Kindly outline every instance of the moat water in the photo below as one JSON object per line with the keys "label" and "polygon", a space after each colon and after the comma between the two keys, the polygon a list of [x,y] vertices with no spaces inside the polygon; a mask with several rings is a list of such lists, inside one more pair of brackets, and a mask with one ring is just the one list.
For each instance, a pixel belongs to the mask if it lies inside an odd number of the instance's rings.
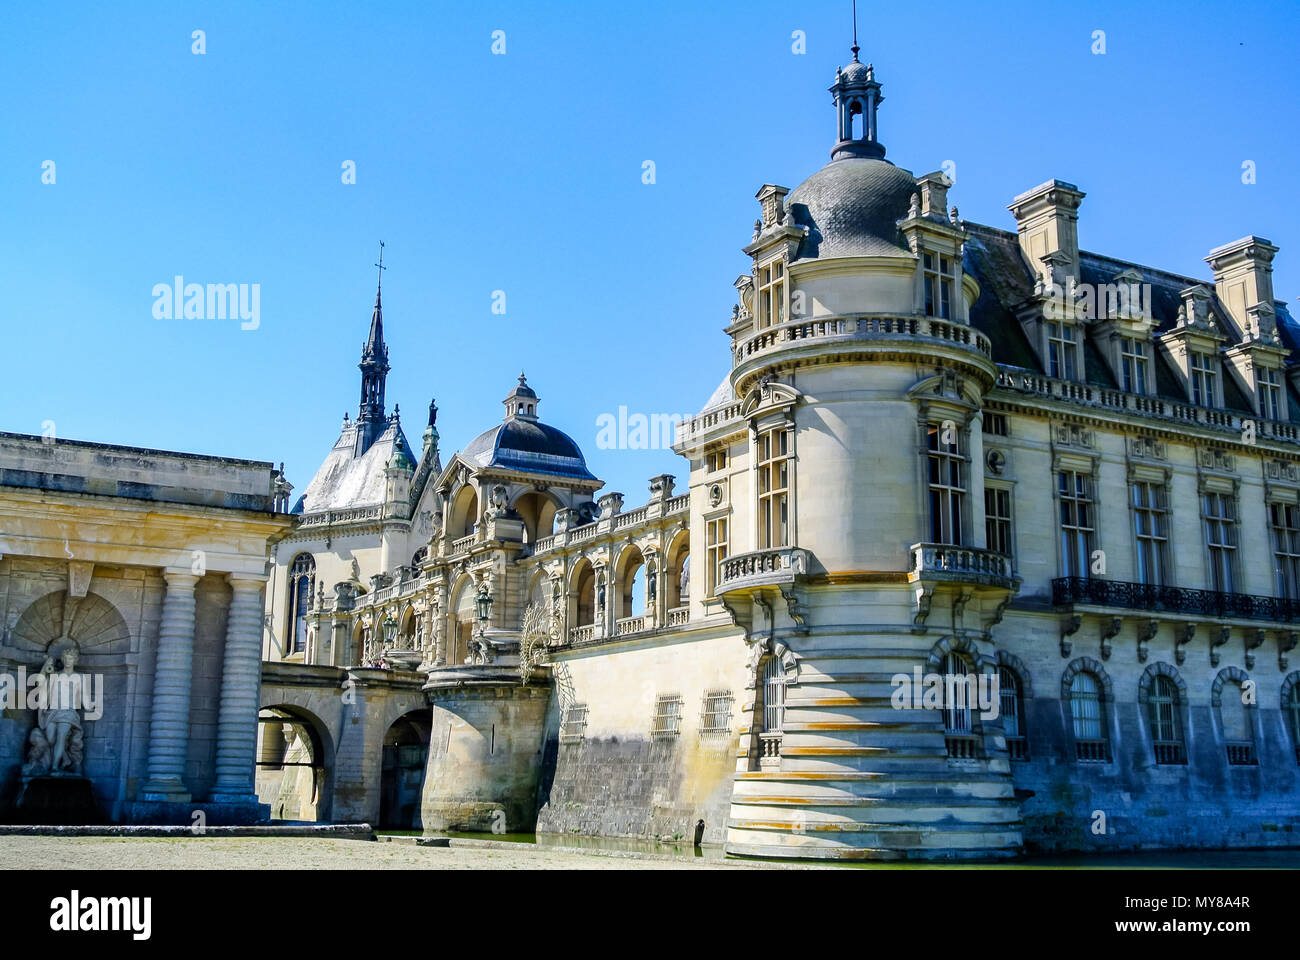
{"label": "moat water", "polygon": [[[940,863],[828,863],[824,860],[813,863],[857,869],[1072,869],[1161,869],[1178,870],[1201,869],[1300,869],[1300,850],[1237,850],[1233,851],[1145,851],[1105,854],[1035,855],[1008,862],[946,864]],[[686,859],[723,860],[750,860],[727,855],[719,845],[692,846],[689,842],[655,841],[556,834],[507,834],[444,832],[438,835],[464,839],[503,841],[523,844],[585,850],[667,855]],[[376,833],[393,836],[422,836],[422,831],[380,829]],[[773,863],[790,863],[773,859]]]}

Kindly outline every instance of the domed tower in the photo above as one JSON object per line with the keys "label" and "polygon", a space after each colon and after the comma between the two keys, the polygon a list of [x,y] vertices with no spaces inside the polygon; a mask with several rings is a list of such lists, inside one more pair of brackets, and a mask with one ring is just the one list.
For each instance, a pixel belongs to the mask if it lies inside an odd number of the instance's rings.
{"label": "domed tower", "polygon": [[[741,298],[728,327],[733,357],[728,389],[681,434],[677,449],[692,459],[692,488],[715,489],[717,463],[728,463],[729,496],[695,508],[711,545],[716,524],[725,523],[726,551],[696,589],[706,608],[720,603],[747,632],[753,685],[742,727],[727,849],[744,855],[843,858],[951,858],[1011,855],[1021,848],[1020,825],[994,687],[998,670],[990,632],[1016,587],[1009,559],[986,549],[980,404],[998,376],[988,339],[968,322],[980,288],[961,263],[966,235],[955,212],[946,212],[948,180],[941,172],[918,177],[886,160],[877,124],[881,85],[855,49],[832,86],[838,132],[829,163],[793,190],[767,183],[757,192],[761,213],[746,252],[754,267],[736,282]],[[963,677],[934,688],[925,675]]]}

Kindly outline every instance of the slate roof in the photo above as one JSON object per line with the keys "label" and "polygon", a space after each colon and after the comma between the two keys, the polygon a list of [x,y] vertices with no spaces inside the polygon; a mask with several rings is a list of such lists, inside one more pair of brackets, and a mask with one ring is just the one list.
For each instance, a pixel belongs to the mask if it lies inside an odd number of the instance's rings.
{"label": "slate roof", "polygon": [[294,514],[315,513],[382,504],[385,500],[385,465],[399,452],[413,467],[417,461],[396,417],[390,417],[385,430],[358,456],[356,451],[359,420],[345,420],[340,436],[293,509]]}
{"label": "slate roof", "polygon": [[587,480],[597,480],[588,470],[583,456],[576,442],[564,432],[536,420],[510,416],[504,421],[479,435],[461,452],[464,458],[485,468],[494,467]]}
{"label": "slate roof", "polygon": [[[982,293],[971,309],[971,324],[991,339],[995,362],[1045,374],[1045,370],[1014,314],[1016,306],[1034,294],[1034,276],[1020,248],[1017,233],[966,221],[962,225],[969,233],[962,267],[977,279]],[[1112,283],[1115,275],[1126,269],[1136,270],[1150,287],[1155,334],[1161,334],[1175,327],[1183,289],[1200,284],[1211,293],[1211,312],[1216,325],[1235,342],[1234,328],[1214,293],[1213,280],[1189,277],[1099,254],[1080,251],[1080,282],[1098,285]],[[1119,387],[1107,362],[1091,339],[1086,339],[1083,352],[1084,382],[1113,389]],[[1156,396],[1176,402],[1189,402],[1163,350],[1156,349],[1154,369]],[[1251,401],[1225,363],[1222,379],[1225,409],[1252,414]],[[1283,303],[1275,304],[1279,339],[1300,358],[1300,328]],[[1289,408],[1291,421],[1300,423],[1300,398],[1288,382]]]}
{"label": "slate roof", "polygon": [[919,190],[912,174],[882,159],[850,157],[832,161],[800,184],[786,197],[785,208],[796,225],[808,227],[808,234],[800,243],[795,260],[858,256],[894,256],[912,258],[897,224],[909,214],[911,195]]}

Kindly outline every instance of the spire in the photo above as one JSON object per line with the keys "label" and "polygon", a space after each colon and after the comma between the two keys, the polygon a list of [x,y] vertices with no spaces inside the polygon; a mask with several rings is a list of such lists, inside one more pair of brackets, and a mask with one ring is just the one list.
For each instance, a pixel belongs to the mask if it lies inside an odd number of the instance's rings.
{"label": "spire", "polygon": [[386,269],[382,263],[384,243],[380,242],[379,282],[367,340],[364,344],[359,368],[361,372],[361,393],[358,416],[357,455],[363,453],[383,429],[386,420],[385,409],[385,395],[386,375],[390,368],[388,362],[388,349],[384,341],[382,314],[382,271]]}
{"label": "spire", "polygon": [[857,40],[857,28],[856,5],[856,0],[853,0],[852,6],[853,18],[853,43],[851,49],[853,62],[859,62],[858,56],[860,49]]}
{"label": "spire", "polygon": [[829,89],[832,94],[837,113],[837,141],[832,151],[832,161],[854,157],[876,159],[884,159],[885,149],[878,141],[877,108],[884,99],[880,92],[882,86],[874,79],[874,65],[861,65],[858,55],[860,48],[857,41],[856,1],[854,2],[854,14],[852,60],[846,68],[837,68],[835,82]]}

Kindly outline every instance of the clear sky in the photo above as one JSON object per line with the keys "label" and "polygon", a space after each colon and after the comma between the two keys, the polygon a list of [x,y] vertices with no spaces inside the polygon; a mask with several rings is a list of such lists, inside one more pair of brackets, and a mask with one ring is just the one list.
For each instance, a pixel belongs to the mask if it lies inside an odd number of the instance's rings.
{"label": "clear sky", "polygon": [[[521,367],[542,398],[541,416],[579,441],[594,472],[639,505],[651,474],[688,472],[672,451],[598,450],[596,420],[603,413],[694,413],[728,370],[727,324],[763,182],[794,186],[828,161],[835,123],[827,89],[850,47],[849,2],[421,3],[30,4],[6,0],[0,6],[0,302],[4,328],[0,430],[39,434],[50,420],[61,437],[284,462],[299,494],[358,404],[358,359],[373,304],[378,240],[386,241],[385,319],[392,364],[387,389],[417,450],[430,396],[439,399],[443,460],[494,423]],[[1010,198],[1054,176],[1086,190],[1079,228],[1083,248],[1208,279],[1208,250],[1253,232],[1276,242],[1275,294],[1288,302],[1300,295],[1300,208],[1292,180],[1300,141],[1295,52],[1300,4],[995,3],[887,4],[859,3],[860,46],[885,87],[879,126],[889,159],[919,175],[955,163],[954,201],[966,219],[1011,229]],[[244,331],[236,320],[155,319],[153,288],[179,275],[188,282],[260,284],[260,327]],[[492,54],[493,30],[505,31],[505,55]],[[491,312],[495,290],[505,291],[506,315]],[[192,31],[204,30],[205,54],[192,53]],[[355,162],[356,184],[342,183],[343,162]],[[1253,161],[1256,183],[1242,184],[1242,162]],[[655,184],[642,183],[645,160],[655,162]],[[1093,53],[1095,30],[1105,31],[1105,54]],[[791,51],[797,29],[806,37],[806,53]],[[45,161],[54,161],[54,184],[42,183]]]}

